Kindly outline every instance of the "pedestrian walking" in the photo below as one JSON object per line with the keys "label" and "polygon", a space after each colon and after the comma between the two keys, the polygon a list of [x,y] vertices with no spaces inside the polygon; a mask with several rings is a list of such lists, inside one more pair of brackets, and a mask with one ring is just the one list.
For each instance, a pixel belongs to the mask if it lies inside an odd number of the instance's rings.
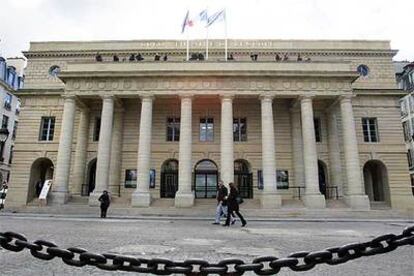
{"label": "pedestrian walking", "polygon": [[105,189],[102,194],[99,198],[98,200],[100,201],[101,217],[102,218],[106,218],[107,211],[109,207],[110,203],[110,197],[107,191]]}
{"label": "pedestrian walking", "polygon": [[230,182],[229,184],[230,190],[229,194],[227,198],[227,206],[228,210],[226,222],[223,226],[230,226],[230,219],[231,215],[233,212],[239,217],[242,224],[242,227],[246,226],[247,222],[239,211],[239,204],[237,200],[239,196],[238,190],[237,189],[234,184],[235,183]]}
{"label": "pedestrian walking", "polygon": [[[220,223],[220,219],[223,215],[227,216],[228,214],[227,202],[226,198],[228,194],[228,189],[224,186],[223,181],[220,180],[218,183],[218,188],[216,197],[217,201],[217,205],[216,209],[215,220],[216,221],[211,224],[219,225]],[[231,223],[234,224],[236,220],[233,214],[231,214]]]}

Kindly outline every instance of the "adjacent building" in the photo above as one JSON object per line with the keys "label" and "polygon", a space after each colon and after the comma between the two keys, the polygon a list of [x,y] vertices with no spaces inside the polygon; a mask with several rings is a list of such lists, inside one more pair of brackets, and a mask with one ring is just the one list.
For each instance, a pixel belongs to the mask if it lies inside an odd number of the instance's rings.
{"label": "adjacent building", "polygon": [[404,135],[404,139],[406,144],[408,164],[409,164],[410,176],[413,194],[414,196],[414,128],[414,63],[406,62],[396,62],[396,75],[399,88],[404,90],[407,94],[400,100],[401,108],[401,118],[403,127]]}
{"label": "adjacent building", "polygon": [[414,207],[401,120],[399,99],[405,94],[396,86],[393,58],[397,51],[391,49],[389,41],[327,40],[228,40],[229,59],[224,58],[224,40],[210,40],[207,60],[205,41],[190,41],[191,60],[187,60],[186,41],[166,40],[141,41],[32,42],[28,51],[24,53],[28,60],[25,88],[18,92],[22,105],[8,201],[9,206],[23,206],[35,201],[35,184],[52,178],[51,204],[65,204],[79,197],[87,197],[90,205],[98,205],[97,197],[104,190],[108,190],[116,200],[132,207],[148,207],[156,201],[167,199],[177,207],[190,207],[206,199],[215,197],[218,179],[226,183],[235,182],[244,198],[260,203],[263,208],[280,208],[287,199],[300,199],[307,208],[325,208],[327,201],[340,200],[351,208],[367,210],[378,206],[405,209]]}
{"label": "adjacent building", "polygon": [[11,166],[13,160],[14,142],[16,138],[16,134],[18,127],[18,118],[20,111],[20,100],[15,96],[15,92],[23,88],[24,79],[23,70],[25,62],[24,58],[14,58],[6,60],[0,56],[0,109],[1,117],[0,140],[0,184],[4,181],[9,181]]}

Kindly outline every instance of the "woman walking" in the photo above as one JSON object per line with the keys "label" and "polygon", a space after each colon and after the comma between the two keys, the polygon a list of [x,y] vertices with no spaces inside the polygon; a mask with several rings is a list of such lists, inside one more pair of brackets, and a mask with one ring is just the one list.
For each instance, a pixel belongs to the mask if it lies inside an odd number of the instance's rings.
{"label": "woman walking", "polygon": [[239,217],[241,222],[242,222],[242,227],[246,226],[247,222],[246,221],[239,211],[239,203],[237,202],[237,198],[239,195],[238,191],[235,186],[234,183],[230,182],[229,184],[230,190],[229,194],[227,198],[228,212],[226,222],[223,226],[230,226],[230,219],[231,215],[233,212]]}

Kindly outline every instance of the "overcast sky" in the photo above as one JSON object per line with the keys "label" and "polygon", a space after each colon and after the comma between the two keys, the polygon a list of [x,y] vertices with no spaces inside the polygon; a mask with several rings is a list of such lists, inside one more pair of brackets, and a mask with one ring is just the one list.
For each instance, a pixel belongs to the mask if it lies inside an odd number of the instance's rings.
{"label": "overcast sky", "polygon": [[[21,51],[28,50],[30,41],[100,40],[179,39],[186,39],[186,36],[181,34],[181,26],[187,9],[196,12],[207,7],[211,12],[226,7],[228,38],[295,39],[380,39],[391,40],[391,48],[400,50],[395,60],[414,60],[414,27],[412,16],[414,9],[414,0],[348,0],[344,1],[328,0],[127,0],[0,0],[0,53],[6,57],[21,55]],[[216,23],[209,31],[209,37],[223,38],[223,23]],[[203,30],[193,29],[190,36],[194,38],[205,38]]]}

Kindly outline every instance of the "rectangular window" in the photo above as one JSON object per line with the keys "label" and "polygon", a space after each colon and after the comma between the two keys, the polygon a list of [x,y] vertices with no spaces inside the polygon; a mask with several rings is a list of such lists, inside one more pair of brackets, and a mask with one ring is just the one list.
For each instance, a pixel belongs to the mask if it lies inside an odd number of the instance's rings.
{"label": "rectangular window", "polygon": [[17,131],[18,123],[18,121],[15,121],[14,124],[12,136],[12,139],[15,140]]}
{"label": "rectangular window", "polygon": [[362,118],[362,125],[364,138],[364,142],[379,142],[379,136],[377,124],[377,118]]}
{"label": "rectangular window", "polygon": [[321,122],[320,118],[314,118],[314,122],[315,136],[315,141],[317,142],[321,142]]}
{"label": "rectangular window", "polygon": [[4,129],[5,127],[7,130],[8,126],[9,117],[5,115],[3,115],[2,122],[2,126],[0,127]]}
{"label": "rectangular window", "polygon": [[9,164],[12,164],[13,156],[13,152],[14,148],[13,144],[10,148],[9,159]]}
{"label": "rectangular window", "polygon": [[408,99],[409,98],[405,98],[403,99],[402,99],[400,103],[401,111],[401,116],[403,117],[408,115],[407,107],[406,102],[409,102],[404,99]]}
{"label": "rectangular window", "polygon": [[4,108],[8,110],[12,109],[11,108],[12,100],[12,95],[8,93],[7,92],[4,98]]}
{"label": "rectangular window", "polygon": [[15,114],[18,115],[20,114],[21,104],[20,100],[18,100],[16,104],[16,107]]}
{"label": "rectangular window", "polygon": [[214,141],[214,122],[213,118],[201,118],[200,121],[200,141],[205,142],[207,141],[210,142]]}
{"label": "rectangular window", "polygon": [[409,104],[409,107],[410,113],[414,113],[414,99],[412,95],[410,96],[409,97],[409,102],[408,100]]}
{"label": "rectangular window", "polygon": [[246,118],[234,118],[233,121],[233,138],[235,142],[242,142],[247,141],[247,125]]}
{"label": "rectangular window", "polygon": [[405,121],[401,124],[403,125],[404,137],[405,142],[411,141],[410,140],[410,134],[409,121]]}
{"label": "rectangular window", "polygon": [[409,169],[412,169],[413,167],[413,154],[411,150],[409,149],[407,153],[407,157],[409,166]]}
{"label": "rectangular window", "polygon": [[179,141],[180,133],[180,118],[173,117],[169,117],[168,119],[167,117],[167,141]]}
{"label": "rectangular window", "polygon": [[40,132],[39,136],[39,140],[42,141],[53,141],[55,122],[55,117],[42,117],[41,120]]}
{"label": "rectangular window", "polygon": [[99,141],[100,128],[101,124],[101,119],[100,117],[96,117],[95,120],[94,133],[93,137],[93,141]]}

